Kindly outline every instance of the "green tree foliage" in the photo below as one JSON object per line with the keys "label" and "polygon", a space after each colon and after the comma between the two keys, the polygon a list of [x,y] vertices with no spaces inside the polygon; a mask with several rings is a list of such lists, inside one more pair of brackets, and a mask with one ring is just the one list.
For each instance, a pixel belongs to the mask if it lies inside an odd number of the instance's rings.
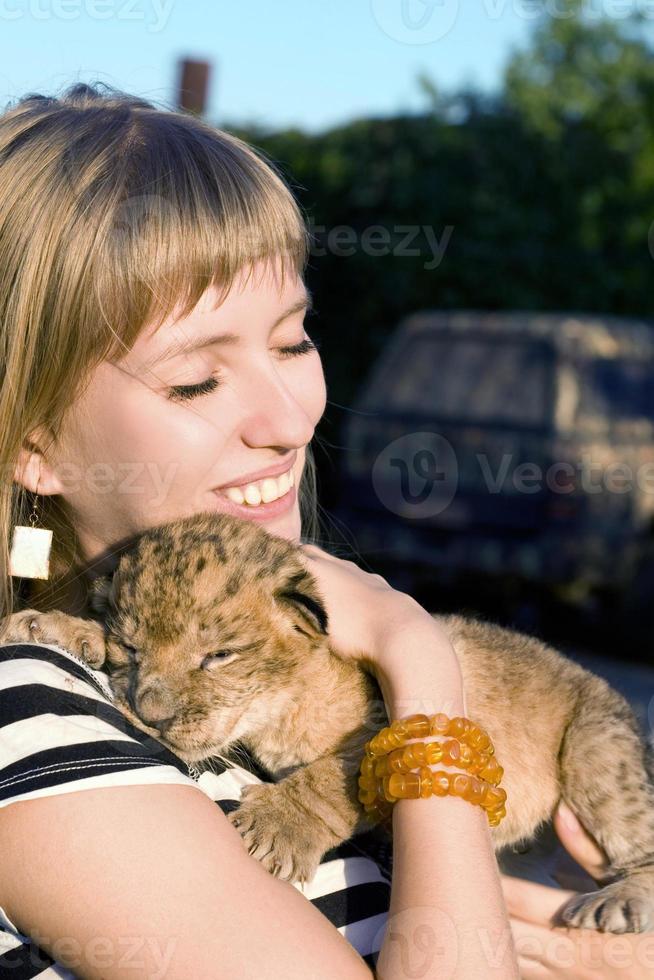
{"label": "green tree foliage", "polygon": [[[654,217],[654,52],[649,40],[654,24],[625,19],[588,17],[582,0],[557,1],[563,15],[538,21],[527,48],[510,56],[499,93],[490,97],[469,89],[444,96],[429,75],[418,79],[428,105],[420,114],[361,119],[314,136],[298,131],[236,130],[281,166],[318,233],[308,275],[321,319],[314,333],[322,343],[331,400],[349,405],[363,376],[401,317],[415,309],[432,308],[577,310],[651,317],[654,309],[654,234],[649,233]],[[356,243],[348,255],[326,246],[325,233],[347,225]],[[375,225],[386,229],[391,239],[385,255],[363,246],[364,234]],[[451,229],[444,256],[437,266],[423,229],[427,225],[438,240]],[[416,237],[406,247],[419,248],[419,255],[401,254],[405,227],[414,227]]]}
{"label": "green tree foliage", "polygon": [[639,152],[649,143],[654,111],[654,62],[652,49],[647,40],[649,21],[640,16],[615,18],[591,16],[588,0],[568,0],[559,7],[562,16],[545,18],[534,31],[528,49],[516,53],[507,66],[504,78],[504,92],[507,102],[515,107],[527,121],[545,135],[560,140],[570,124],[580,123],[593,124],[613,147],[630,153]]}

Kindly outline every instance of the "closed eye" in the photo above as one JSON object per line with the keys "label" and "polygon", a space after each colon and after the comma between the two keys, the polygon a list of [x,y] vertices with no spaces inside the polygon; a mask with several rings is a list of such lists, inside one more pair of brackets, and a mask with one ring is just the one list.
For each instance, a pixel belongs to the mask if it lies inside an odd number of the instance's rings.
{"label": "closed eye", "polygon": [[232,650],[217,650],[219,651],[212,652],[206,655],[201,662],[201,669],[205,669],[213,663],[226,661],[237,656],[236,652]]}
{"label": "closed eye", "polygon": [[[173,386],[168,389],[167,396],[169,400],[185,401],[209,393],[217,389],[222,383],[222,378],[218,372],[214,372],[207,378],[201,382],[191,385],[181,385]],[[289,346],[276,348],[283,359],[298,356],[319,350],[319,343],[307,337],[297,344]]]}
{"label": "closed eye", "polygon": [[130,658],[130,660],[138,664],[140,660],[140,651],[132,645],[128,644],[121,640],[121,647],[126,651]]}

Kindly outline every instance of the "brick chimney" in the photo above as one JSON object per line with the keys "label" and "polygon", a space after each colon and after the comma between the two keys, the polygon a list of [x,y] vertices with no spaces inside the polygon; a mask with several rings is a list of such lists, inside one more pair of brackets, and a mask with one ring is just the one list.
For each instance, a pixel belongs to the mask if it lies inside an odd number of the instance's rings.
{"label": "brick chimney", "polygon": [[179,109],[189,111],[197,115],[204,115],[206,108],[209,83],[211,71],[211,62],[188,59],[181,59],[179,63],[177,105]]}

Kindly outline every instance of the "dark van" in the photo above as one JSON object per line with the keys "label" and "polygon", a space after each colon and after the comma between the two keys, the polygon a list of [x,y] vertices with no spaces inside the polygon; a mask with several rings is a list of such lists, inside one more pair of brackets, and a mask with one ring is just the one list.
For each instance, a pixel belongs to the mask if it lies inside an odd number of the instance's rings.
{"label": "dark van", "polygon": [[654,328],[649,322],[594,315],[423,311],[401,321],[365,382],[346,422],[343,478],[337,513],[351,531],[359,552],[408,591],[472,575],[479,583],[504,582],[549,591],[580,607],[644,616],[654,609]]}

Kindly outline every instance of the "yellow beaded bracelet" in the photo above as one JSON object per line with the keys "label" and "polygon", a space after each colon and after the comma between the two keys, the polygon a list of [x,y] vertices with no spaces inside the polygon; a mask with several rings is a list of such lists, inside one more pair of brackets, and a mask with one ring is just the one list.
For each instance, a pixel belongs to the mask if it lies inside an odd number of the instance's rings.
{"label": "yellow beaded bracelet", "polygon": [[[371,820],[389,821],[392,803],[401,798],[426,798],[432,795],[456,795],[485,808],[491,826],[496,826],[506,814],[506,792],[498,786],[504,771],[494,757],[494,748],[486,732],[468,719],[459,717],[451,719],[440,713],[433,716],[415,715],[391,723],[366,744],[359,779],[359,799]],[[431,734],[458,736],[445,742],[417,742],[398,748],[410,738],[423,738]],[[467,772],[449,773],[442,770],[435,771],[428,767],[435,762],[463,767]]]}
{"label": "yellow beaded bracelet", "polygon": [[432,716],[417,714],[393,721],[390,726],[382,728],[366,745],[366,753],[374,757],[384,755],[393,749],[403,745],[408,739],[426,737],[430,735],[448,735],[461,740],[472,748],[494,755],[494,748],[488,735],[483,729],[466,718],[456,716],[451,719],[443,713],[438,713]]}
{"label": "yellow beaded bracelet", "polygon": [[464,769],[471,775],[477,775],[493,785],[499,785],[504,771],[498,760],[487,752],[481,752],[452,737],[443,742],[416,742],[390,751],[387,755],[374,757],[366,754],[361,762],[361,775],[365,777],[380,777],[395,772],[407,772],[421,766],[439,763]]}
{"label": "yellow beaded bracelet", "polygon": [[389,808],[382,803],[391,804],[402,798],[426,798],[433,795],[441,796],[454,795],[481,806],[486,812],[491,826],[496,826],[506,814],[505,804],[507,796],[505,790],[467,773],[433,770],[427,766],[422,766],[417,772],[393,773],[371,783],[369,779],[359,778],[359,800],[364,805],[364,809],[372,818],[388,816]]}

